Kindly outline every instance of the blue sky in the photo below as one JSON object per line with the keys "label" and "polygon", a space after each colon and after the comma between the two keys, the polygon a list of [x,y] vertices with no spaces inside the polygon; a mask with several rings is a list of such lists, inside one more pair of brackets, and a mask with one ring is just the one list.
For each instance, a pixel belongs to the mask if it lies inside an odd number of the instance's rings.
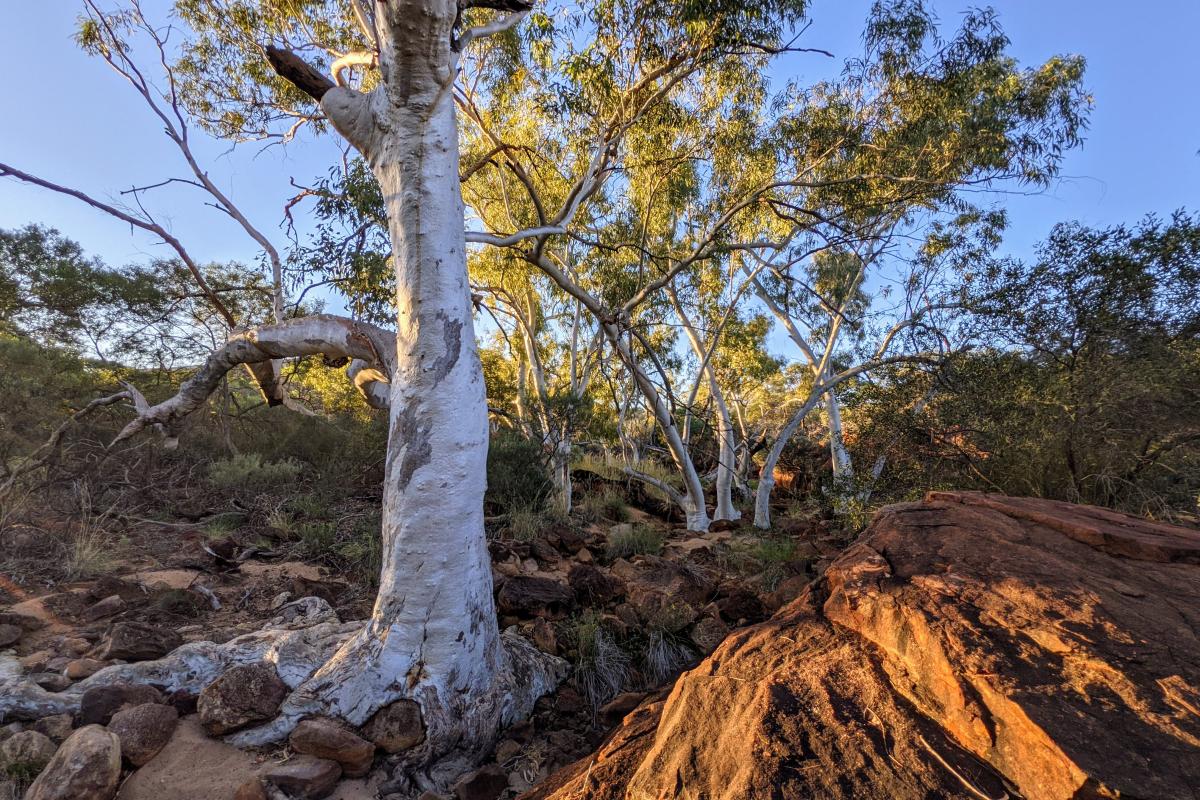
{"label": "blue sky", "polygon": [[[1042,195],[1006,197],[1012,223],[1003,250],[1022,257],[1060,220],[1076,219],[1095,226],[1135,220],[1148,212],[1166,214],[1178,207],[1200,208],[1200,100],[1195,83],[1200,73],[1200,50],[1193,39],[1200,28],[1200,0],[1150,0],[1137,4],[1107,0],[994,0],[1016,57],[1027,65],[1057,53],[1082,53],[1088,60],[1087,84],[1096,100],[1086,144],[1066,158],[1062,179]],[[46,0],[36,3],[7,2],[0,18],[0,73],[6,76],[0,135],[0,160],[105,199],[131,186],[183,174],[179,157],[134,93],[102,63],[80,53],[71,40],[79,5],[73,0]],[[326,171],[338,154],[333,138],[262,149],[252,144],[232,149],[224,142],[200,141],[197,150],[215,178],[256,223],[284,241],[279,226],[284,201],[293,193],[287,178],[305,182]],[[116,265],[167,252],[149,238],[71,199],[8,180],[0,180],[0,228],[38,222],[53,225]],[[204,204],[196,189],[177,188],[158,191],[147,202],[201,260],[251,259],[256,249],[232,222]],[[838,59],[855,54],[869,0],[815,0],[807,44],[833,51]],[[803,77],[824,77],[837,65],[828,59],[811,55],[794,57],[791,66]],[[968,0],[931,0],[944,24],[953,26]],[[167,9],[167,0],[145,0],[148,11]]]}

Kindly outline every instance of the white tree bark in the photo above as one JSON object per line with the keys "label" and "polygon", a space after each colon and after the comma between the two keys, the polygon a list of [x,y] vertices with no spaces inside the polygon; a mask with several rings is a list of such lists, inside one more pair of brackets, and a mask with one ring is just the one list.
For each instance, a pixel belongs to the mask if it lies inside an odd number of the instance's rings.
{"label": "white tree bark", "polygon": [[493,602],[491,570],[483,523],[488,420],[482,369],[475,343],[466,261],[457,124],[452,88],[457,65],[454,37],[459,8],[453,0],[391,0],[376,3],[381,85],[367,96],[343,87],[318,86],[322,111],[371,166],[386,201],[396,274],[397,325],[389,402],[390,426],[382,512],[383,572],[372,620],[288,698],[277,721],[240,738],[248,744],[277,740],[303,715],[321,711],[361,725],[378,709],[400,698],[414,699],[422,709],[427,738],[402,759],[409,765],[426,767],[437,762],[448,774],[486,753],[503,725],[517,721],[561,678],[558,659],[546,658],[518,638],[500,636]]}

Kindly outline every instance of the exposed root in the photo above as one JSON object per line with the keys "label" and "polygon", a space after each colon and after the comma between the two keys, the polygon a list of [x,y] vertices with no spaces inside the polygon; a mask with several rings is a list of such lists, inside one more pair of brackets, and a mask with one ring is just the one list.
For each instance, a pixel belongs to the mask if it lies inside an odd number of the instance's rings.
{"label": "exposed root", "polygon": [[405,697],[421,704],[426,732],[425,741],[403,754],[397,767],[412,783],[424,789],[444,790],[492,748],[500,730],[527,717],[540,697],[553,691],[569,672],[567,662],[541,652],[510,628],[498,636],[498,668],[491,684],[482,691],[469,693],[439,692],[436,684],[418,682],[415,686],[368,668],[355,655],[357,646],[367,646],[369,625],[362,622],[341,623],[325,601],[309,596],[289,604],[261,630],[235,638],[227,643],[195,642],[183,646],[159,660],[111,666],[61,692],[48,692],[24,678],[17,663],[0,663],[0,721],[36,719],[53,714],[78,713],[83,694],[90,688],[119,684],[148,684],[167,692],[182,691],[197,693],[233,666],[265,662],[272,664],[291,692],[275,718],[264,725],[231,734],[224,739],[243,748],[283,741],[303,718],[315,714],[329,714],[361,726],[376,710]]}
{"label": "exposed root", "polygon": [[107,667],[61,692],[48,692],[18,674],[2,677],[8,671],[0,671],[0,722],[17,719],[30,720],[56,714],[78,712],[83,694],[90,688],[119,684],[149,684],[167,692],[182,691],[197,693],[232,666],[263,662],[273,664],[284,683],[294,690],[331,657],[336,650],[362,627],[362,622],[341,623],[325,601],[315,598],[303,598],[280,610],[286,612],[268,622],[262,630],[240,636],[223,644],[196,642],[183,645],[161,659]]}

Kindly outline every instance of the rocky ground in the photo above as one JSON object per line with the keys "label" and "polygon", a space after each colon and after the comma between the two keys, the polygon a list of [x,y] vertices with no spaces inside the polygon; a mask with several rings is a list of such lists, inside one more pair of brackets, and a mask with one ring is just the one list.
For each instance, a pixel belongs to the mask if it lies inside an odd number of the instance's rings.
{"label": "rocky ground", "polygon": [[[791,520],[766,539],[751,528],[718,523],[710,533],[697,534],[635,508],[612,514],[628,521],[559,522],[521,539],[499,529],[491,544],[501,626],[516,628],[543,650],[565,656],[575,667],[573,678],[540,703],[533,719],[505,733],[489,762],[455,788],[459,798],[485,800],[516,795],[593,750],[625,715],[718,645],[734,629],[759,622],[792,598],[842,550],[846,540],[821,521]],[[410,746],[420,727],[399,703],[383,711],[360,731],[349,731],[328,720],[306,721],[280,749],[249,753],[226,744],[218,737],[272,717],[288,688],[271,666],[241,666],[200,692],[161,692],[149,687],[97,687],[86,690],[62,712],[35,719],[0,719],[1,800],[28,787],[28,800],[111,798],[134,800],[308,797],[363,798],[407,796],[389,779],[388,755]],[[214,536],[185,524],[144,525],[132,558],[101,578],[60,584],[45,592],[7,579],[0,586],[11,601],[0,614],[0,682],[21,676],[64,698],[78,691],[71,688],[104,667],[156,659],[187,642],[224,642],[269,627],[288,626],[295,617],[354,620],[369,614],[369,591],[315,563],[294,560],[294,550],[264,545],[265,537],[244,528]]]}
{"label": "rocky ground", "polygon": [[641,703],[599,749],[521,796],[523,800],[598,800],[624,798],[844,798],[848,800],[910,798],[1157,798],[1177,800],[1200,797],[1200,533],[1084,506],[965,493],[933,493],[923,502],[891,506],[793,602],[765,622],[733,633],[702,664],[682,675],[669,694]]}
{"label": "rocky ground", "polygon": [[[1200,798],[1200,533],[1084,506],[965,493],[934,493],[923,502],[889,506],[853,544],[818,520],[786,520],[770,538],[731,523],[699,535],[635,510],[627,521],[559,522],[522,537],[500,530],[491,543],[500,622],[573,663],[573,676],[524,723],[504,733],[489,761],[454,787],[457,800],[566,800],[636,798],[1085,798]],[[423,736],[418,714],[404,701],[388,706],[357,731],[321,718],[303,721],[282,748],[241,751],[219,737],[273,717],[294,677],[261,662],[234,666],[200,691],[163,692],[145,685],[72,688],[102,667],[157,658],[185,642],[226,641],[258,631],[363,618],[368,594],[330,570],[264,549],[243,531],[212,538],[164,525],[153,556],[106,576],[19,598],[0,614],[0,685],[22,675],[72,703],[37,719],[2,720],[0,800],[26,789],[26,800],[188,800],[413,797],[390,773],[388,760]]]}

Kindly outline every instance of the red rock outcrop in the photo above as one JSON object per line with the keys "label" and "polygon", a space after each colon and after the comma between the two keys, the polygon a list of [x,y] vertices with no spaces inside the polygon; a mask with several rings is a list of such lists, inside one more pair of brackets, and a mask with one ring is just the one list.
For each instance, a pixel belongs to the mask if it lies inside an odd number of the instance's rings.
{"label": "red rock outcrop", "polygon": [[834,561],[823,577],[766,623],[734,632],[698,667],[683,675],[667,698],[645,703],[594,753],[524,794],[526,800],[814,798],[896,799],[925,798],[1200,798],[1200,533],[1094,508],[970,493],[932,493],[922,502],[886,507],[854,545]]}

